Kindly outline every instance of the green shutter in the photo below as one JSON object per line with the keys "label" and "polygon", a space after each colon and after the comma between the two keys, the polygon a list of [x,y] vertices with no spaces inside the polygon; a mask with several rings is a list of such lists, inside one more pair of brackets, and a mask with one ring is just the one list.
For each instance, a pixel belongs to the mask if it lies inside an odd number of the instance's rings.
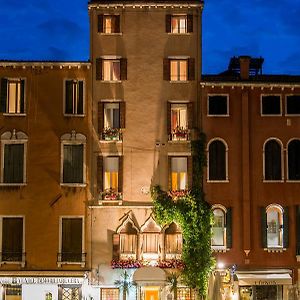
{"label": "green shutter", "polygon": [[261,230],[262,246],[263,248],[267,248],[267,219],[266,208],[264,207],[262,207],[260,208],[261,212]]}
{"label": "green shutter", "polygon": [[25,80],[21,80],[21,87],[20,102],[20,113],[24,113],[25,111]]}
{"label": "green shutter", "polygon": [[24,169],[24,144],[6,144],[4,147],[4,171],[3,182],[6,183],[23,183],[24,181],[23,175]]}
{"label": "green shutter", "polygon": [[73,114],[73,81],[71,80],[66,80],[65,85],[66,83],[65,90],[65,114]]}
{"label": "green shutter", "polygon": [[226,218],[226,247],[228,248],[232,248],[232,209],[230,206],[228,209],[227,207]]}
{"label": "green shutter", "polygon": [[300,205],[297,205],[296,208],[296,255],[300,255]]}
{"label": "green shutter", "polygon": [[284,207],[283,220],[283,246],[284,248],[288,248],[289,246],[289,209],[286,205],[286,207]]}
{"label": "green shutter", "polygon": [[0,112],[1,112],[5,113],[6,111],[7,94],[7,79],[3,78],[1,79],[0,96]]}
{"label": "green shutter", "polygon": [[123,192],[123,156],[119,156],[118,159],[119,164],[118,177],[118,190],[119,192]]}
{"label": "green shutter", "polygon": [[83,104],[84,106],[84,102],[83,85],[83,81],[79,81],[78,84],[78,93],[77,110],[77,114],[82,114],[84,113]]}
{"label": "green shutter", "polygon": [[103,190],[103,156],[100,156],[100,154],[97,158],[97,193],[100,194]]}
{"label": "green shutter", "polygon": [[71,183],[72,181],[72,145],[64,145],[63,148],[63,183]]}

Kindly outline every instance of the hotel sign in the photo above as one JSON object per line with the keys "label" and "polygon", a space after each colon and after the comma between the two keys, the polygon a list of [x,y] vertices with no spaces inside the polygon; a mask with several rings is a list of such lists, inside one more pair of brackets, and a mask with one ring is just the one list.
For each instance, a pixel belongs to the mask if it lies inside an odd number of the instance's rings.
{"label": "hotel sign", "polygon": [[0,277],[0,284],[17,284],[21,285],[22,284],[83,284],[84,278],[78,277]]}

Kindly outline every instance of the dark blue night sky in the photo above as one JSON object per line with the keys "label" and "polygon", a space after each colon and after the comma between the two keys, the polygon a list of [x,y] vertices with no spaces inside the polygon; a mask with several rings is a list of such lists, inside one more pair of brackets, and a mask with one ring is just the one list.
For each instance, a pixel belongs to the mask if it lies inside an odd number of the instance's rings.
{"label": "dark blue night sky", "polygon": [[[218,73],[226,69],[231,56],[245,55],[260,56],[265,57],[264,73],[293,74],[300,74],[300,0],[206,0],[203,15],[203,73]],[[89,60],[89,26],[87,4],[87,0],[0,0],[0,59],[21,60]]]}

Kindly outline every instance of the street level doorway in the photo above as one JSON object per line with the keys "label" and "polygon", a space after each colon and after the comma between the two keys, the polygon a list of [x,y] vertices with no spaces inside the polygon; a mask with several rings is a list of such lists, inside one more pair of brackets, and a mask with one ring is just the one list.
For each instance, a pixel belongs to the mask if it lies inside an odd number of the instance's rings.
{"label": "street level doorway", "polygon": [[156,286],[144,286],[146,287],[142,287],[142,292],[143,298],[141,299],[146,300],[160,300],[160,288]]}

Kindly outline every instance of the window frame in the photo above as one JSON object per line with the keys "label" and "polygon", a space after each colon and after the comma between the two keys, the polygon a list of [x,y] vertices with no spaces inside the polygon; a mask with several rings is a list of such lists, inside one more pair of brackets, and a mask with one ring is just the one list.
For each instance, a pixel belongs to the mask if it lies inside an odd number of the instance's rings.
{"label": "window frame", "polygon": [[[266,224],[267,222],[266,231],[266,236],[267,246],[267,250],[273,250],[271,249],[278,250],[283,250],[284,248],[284,228],[283,230],[284,222],[284,209],[281,205],[277,204],[271,204],[267,206],[265,210],[266,216]],[[279,237],[281,241],[281,245],[277,245],[277,246],[272,245],[272,246],[268,244],[268,210],[270,210],[271,209],[276,209],[279,211],[280,215],[278,219],[280,227],[279,228]],[[280,224],[281,222],[281,226]]]}
{"label": "window frame", "polygon": [[[211,246],[212,250],[218,252],[218,251],[225,252],[227,249],[227,227],[226,220],[227,208],[220,204],[216,204],[211,206],[213,207],[211,209],[214,216],[214,210],[221,210],[223,214],[223,220],[224,224],[223,229],[223,235],[224,245],[213,245],[212,241],[213,237],[213,231],[212,233]],[[213,229],[213,226],[212,227]]]}
{"label": "window frame", "polygon": [[[283,115],[282,108],[282,95],[280,94],[261,94],[260,97],[260,115],[263,117],[279,117]],[[263,114],[263,100],[262,102],[264,96],[277,96],[279,97],[280,105],[280,113],[278,114]]]}
{"label": "window frame", "polygon": [[[188,156],[184,155],[179,155],[173,156],[174,155],[170,156],[169,157],[171,161],[170,172],[171,172],[170,177],[171,175],[171,184],[170,189],[171,191],[175,191],[188,190],[189,186],[189,182],[188,165]],[[173,190],[172,188],[173,182],[172,178],[173,168],[173,159],[182,159],[180,158],[184,158],[186,162],[186,167],[185,178],[186,182],[185,183],[185,189],[181,189]],[[176,182],[177,187],[180,186],[181,182],[181,180],[177,178],[177,184]],[[173,172],[179,174],[184,172]]]}
{"label": "window frame", "polygon": [[[186,14],[172,14],[171,17],[171,32],[169,32],[169,34],[180,35],[190,34],[190,32],[188,32],[188,15]],[[177,32],[173,32],[173,28],[172,23],[173,18],[182,18],[184,17],[185,19],[185,23],[184,32],[180,32],[181,31]],[[179,26],[179,30],[180,29],[180,24]]]}
{"label": "window frame", "polygon": [[[104,56],[106,57],[101,57],[102,61],[102,80],[100,81],[107,83],[118,83],[122,82],[121,77],[121,58],[123,57],[117,56]],[[115,79],[111,79],[111,76],[113,76],[112,70],[113,68],[113,62],[118,62],[119,66],[119,78],[114,80]],[[105,79],[105,68],[104,66],[105,62],[111,62],[110,67],[110,79]]]}
{"label": "window frame", "polygon": [[3,236],[3,219],[6,218],[22,218],[23,222],[22,242],[22,261],[4,261],[2,260],[2,256],[1,254],[0,266],[4,264],[17,264],[21,265],[22,268],[24,268],[26,263],[25,244],[25,215],[0,215],[0,250],[2,254]]}
{"label": "window frame", "polygon": [[[27,180],[26,176],[27,172],[27,162],[26,164],[27,156],[27,151],[28,137],[24,132],[20,131],[16,132],[15,128],[12,132],[8,131],[4,132],[1,136],[1,178],[0,186],[23,186],[27,185]],[[8,144],[23,144],[24,148],[23,159],[23,182],[21,183],[5,183],[4,180],[4,163],[5,159],[4,154],[5,145],[7,145]]]}
{"label": "window frame", "polygon": [[[209,93],[208,95],[207,93],[207,117],[228,117],[230,116],[229,107],[229,94],[219,93],[221,94],[217,93],[212,93],[214,94]],[[209,111],[209,100],[210,96],[226,96],[227,100],[226,98],[226,102],[227,108],[226,106],[227,113],[225,114],[210,114]]]}
{"label": "window frame", "polygon": [[[63,115],[66,117],[85,117],[86,115],[85,111],[86,99],[86,83],[85,78],[80,78],[82,77],[74,79],[75,78],[64,78],[63,83]],[[66,82],[68,81],[77,82],[77,90],[78,88],[78,84],[81,80],[83,83],[83,100],[82,98],[83,106],[83,112],[82,114],[74,113],[66,113],[66,98],[67,94],[66,87]],[[74,106],[73,109],[74,111]]]}
{"label": "window frame", "polygon": [[[122,34],[121,29],[121,18],[120,14],[103,14],[103,19],[102,30],[101,35],[120,35]],[[119,32],[106,32],[105,19],[107,18],[109,17],[113,18],[114,17],[119,18],[119,23],[120,29],[119,27],[120,31]],[[114,28],[114,31],[115,31],[116,28]]]}
{"label": "window frame", "polygon": [[106,167],[105,169],[107,159],[112,158],[117,158],[118,162],[117,161],[118,168],[117,177],[118,175],[117,182],[117,190],[114,192],[119,193],[119,184],[120,168],[119,166],[120,162],[120,156],[118,155],[106,155],[108,156],[103,156],[103,173],[102,171],[103,185],[102,190],[104,191],[108,189],[113,189],[112,187],[106,188],[105,187],[105,179]]}
{"label": "window frame", "polygon": [[62,233],[63,225],[63,219],[81,219],[82,221],[82,239],[81,244],[82,250],[81,255],[82,253],[82,258],[81,262],[77,262],[63,261],[58,259],[57,261],[57,265],[58,267],[62,267],[62,265],[80,265],[82,268],[85,267],[86,262],[85,255],[85,216],[81,215],[60,215],[59,218],[59,238],[58,253],[62,254],[62,241],[63,231]]}
{"label": "window frame", "polygon": [[[86,187],[86,139],[85,135],[81,134],[82,133],[77,133],[73,130],[71,134],[64,134],[61,136],[60,155],[61,156],[60,161],[60,186],[73,187]],[[67,183],[63,182],[63,176],[64,156],[64,145],[83,145],[83,182],[81,183]]]}
{"label": "window frame", "polygon": [[293,116],[297,117],[295,116],[300,116],[300,112],[297,114],[289,114],[287,111],[287,104],[288,100],[287,102],[289,96],[299,96],[300,99],[300,93],[297,94],[286,94],[285,97],[285,116],[293,117]]}
{"label": "window frame", "polygon": [[[170,80],[168,80],[172,83],[185,83],[189,82],[189,58],[191,57],[185,57],[187,56],[182,57],[178,56],[179,57],[168,57],[169,61],[170,76]],[[174,80],[171,78],[175,75],[172,76],[172,70],[171,65],[175,60],[177,63],[177,73],[179,70],[179,73],[177,74],[177,78],[178,79]],[[185,62],[186,65],[185,76],[186,74],[185,79],[181,80],[180,78],[181,76],[180,72],[181,70],[180,66],[180,62]]]}

